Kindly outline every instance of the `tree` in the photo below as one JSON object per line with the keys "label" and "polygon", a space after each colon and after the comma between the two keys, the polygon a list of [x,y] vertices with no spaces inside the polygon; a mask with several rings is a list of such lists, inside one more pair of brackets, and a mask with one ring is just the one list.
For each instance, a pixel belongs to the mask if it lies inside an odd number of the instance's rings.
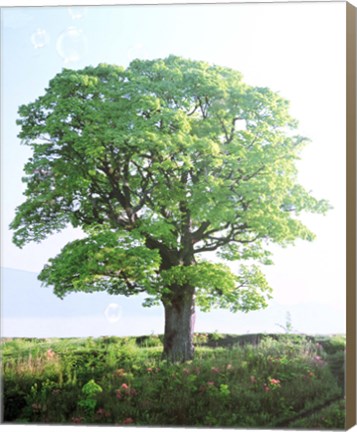
{"label": "tree", "polygon": [[[135,60],[126,68],[102,64],[76,71],[65,69],[51,80],[43,96],[19,109],[20,138],[33,149],[33,155],[25,166],[26,201],[18,207],[11,228],[15,230],[14,241],[20,247],[31,241],[38,242],[69,224],[83,229],[87,237],[69,243],[43,269],[38,278],[46,285],[54,287],[54,293],[61,298],[73,291],[106,291],[111,294],[130,295],[147,292],[146,306],[162,303],[165,311],[164,355],[174,362],[193,358],[194,305],[204,310],[216,307],[247,311],[265,307],[272,291],[257,265],[243,265],[244,260],[270,264],[269,243],[288,245],[298,238],[312,240],[314,236],[297,218],[303,211],[323,213],[329,208],[325,201],[315,199],[297,183],[296,161],[307,140],[295,134],[297,124],[288,114],[288,102],[267,88],[244,85],[241,74],[234,70],[174,56],[164,59],[148,61]],[[223,259],[241,264],[235,274],[227,265],[203,259],[207,252],[214,252]]]}

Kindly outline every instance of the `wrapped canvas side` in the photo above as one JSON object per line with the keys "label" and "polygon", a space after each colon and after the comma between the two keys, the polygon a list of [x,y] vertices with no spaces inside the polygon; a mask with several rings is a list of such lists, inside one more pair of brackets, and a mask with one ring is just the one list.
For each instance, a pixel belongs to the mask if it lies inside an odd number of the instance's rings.
{"label": "wrapped canvas side", "polygon": [[346,428],[348,429],[356,424],[356,8],[349,3],[346,3],[346,70],[347,74],[346,87],[347,116],[346,121],[347,143],[347,159],[346,163],[347,175],[347,182],[346,186],[347,198],[347,225],[346,242],[347,249],[346,260],[347,282],[346,304],[347,310],[347,320],[346,324],[347,332],[346,365]]}

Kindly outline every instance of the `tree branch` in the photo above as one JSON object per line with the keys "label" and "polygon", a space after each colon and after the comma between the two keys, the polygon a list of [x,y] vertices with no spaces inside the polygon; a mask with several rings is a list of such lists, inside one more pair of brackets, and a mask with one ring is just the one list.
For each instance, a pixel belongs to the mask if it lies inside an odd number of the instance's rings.
{"label": "tree branch", "polygon": [[[194,250],[194,254],[205,252],[214,251],[223,246],[231,242],[234,242],[243,244],[255,242],[260,236],[259,234],[251,240],[237,238],[236,236],[242,233],[247,231],[248,227],[245,223],[239,226],[231,225],[229,233],[223,237],[219,237],[207,236],[207,232],[206,235],[205,240],[214,240],[210,243],[207,243],[203,246]],[[219,231],[218,229],[214,231]]]}
{"label": "tree branch", "polygon": [[206,221],[201,224],[201,225],[196,231],[192,232],[192,239],[193,243],[196,243],[201,240],[206,229],[209,227],[210,223],[209,221]]}

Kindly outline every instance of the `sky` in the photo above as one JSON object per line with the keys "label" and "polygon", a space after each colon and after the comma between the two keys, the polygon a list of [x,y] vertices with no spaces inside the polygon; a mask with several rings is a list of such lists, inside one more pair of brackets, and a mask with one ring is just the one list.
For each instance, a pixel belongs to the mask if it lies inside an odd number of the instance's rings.
{"label": "sky", "polygon": [[[15,209],[23,200],[22,169],[31,151],[20,143],[16,121],[18,107],[34,100],[43,93],[50,79],[64,68],[80,69],[86,66],[107,63],[126,66],[135,58],[161,58],[172,54],[238,69],[248,84],[269,87],[291,102],[290,112],[299,122],[298,132],[311,140],[298,165],[300,182],[318,198],[328,199],[334,208],[326,215],[304,215],[303,220],[318,237],[313,243],[298,241],[295,246],[284,249],[273,247],[275,265],[263,269],[274,292],[274,300],[266,311],[234,315],[224,311],[216,311],[209,315],[201,313],[196,321],[198,331],[218,331],[236,333],[278,330],[276,322],[284,324],[287,310],[291,312],[293,327],[308,333],[345,333],[345,92],[345,5],[341,3],[308,3],[204,5],[37,7],[3,8],[1,15],[1,176],[1,239],[1,266],[7,270],[2,272],[2,292],[4,296],[2,330],[4,336],[20,335],[40,336],[45,328],[56,336],[60,329],[64,336],[77,335],[90,336],[84,332],[97,331],[116,334],[128,333],[129,329],[139,334],[163,331],[162,310],[149,312],[141,310],[139,299],[133,299],[129,306],[118,297],[88,295],[84,304],[75,293],[61,303],[54,295],[47,296],[34,278],[50,257],[55,256],[66,243],[83,235],[79,230],[69,229],[38,244],[31,244],[19,250],[12,243],[8,226],[14,216]],[[48,316],[39,313],[38,304],[47,306]],[[16,307],[22,294],[27,308]],[[24,296],[27,286],[32,286],[32,295]]]}

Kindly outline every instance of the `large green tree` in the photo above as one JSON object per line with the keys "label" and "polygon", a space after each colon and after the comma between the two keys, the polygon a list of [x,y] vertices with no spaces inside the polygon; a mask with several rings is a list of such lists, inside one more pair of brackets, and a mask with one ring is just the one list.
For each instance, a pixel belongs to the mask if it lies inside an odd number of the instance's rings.
{"label": "large green tree", "polygon": [[[43,96],[19,109],[20,139],[34,151],[25,167],[26,201],[18,207],[11,228],[15,230],[14,241],[20,247],[31,241],[38,242],[70,224],[83,229],[87,237],[69,243],[43,269],[38,278],[46,285],[53,286],[55,294],[61,298],[73,291],[104,291],[116,295],[130,295],[146,292],[146,305],[162,303],[165,311],[164,353],[172,361],[191,360],[193,353],[194,305],[204,310],[216,307],[247,311],[265,307],[272,291],[256,263],[270,264],[269,243],[288,245],[298,238],[312,240],[314,236],[297,218],[302,211],[325,213],[328,207],[327,202],[314,199],[297,181],[296,161],[306,140],[295,133],[297,125],[288,112],[288,102],[267,88],[247,86],[238,71],[169,55],[166,59],[148,61],[134,60],[127,69],[103,64],[77,71],[65,69],[51,80]],[[204,259],[206,252],[214,252],[221,258],[239,263],[234,273],[227,265]]]}

